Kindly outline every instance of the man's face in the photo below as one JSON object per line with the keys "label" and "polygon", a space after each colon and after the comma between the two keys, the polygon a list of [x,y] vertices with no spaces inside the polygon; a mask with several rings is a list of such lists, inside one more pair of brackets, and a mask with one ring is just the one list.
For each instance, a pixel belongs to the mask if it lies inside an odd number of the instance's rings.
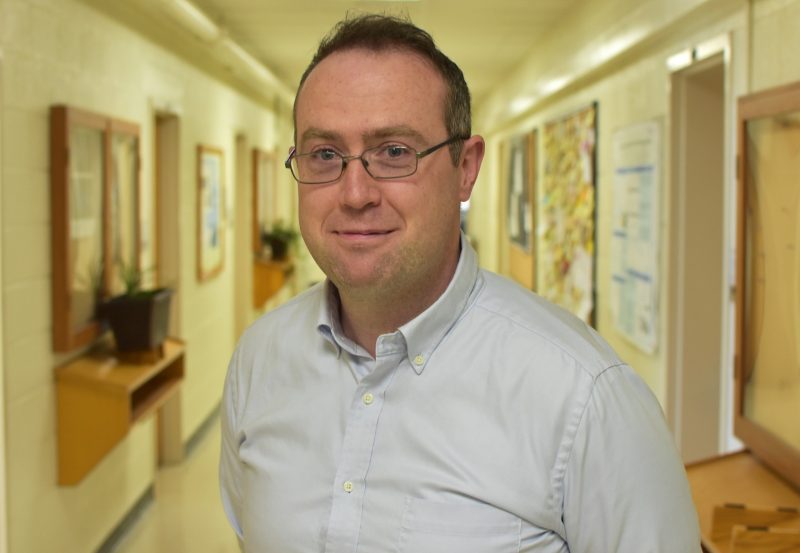
{"label": "man's face", "polygon": [[[318,185],[299,184],[299,211],[301,232],[312,256],[342,293],[358,294],[362,297],[415,294],[422,290],[446,286],[457,263],[459,243],[459,205],[469,198],[483,152],[483,144],[479,136],[467,143],[458,165],[454,167],[449,149],[445,147],[419,161],[417,172],[407,177],[389,180],[376,180],[368,174],[359,159],[350,161],[342,177],[334,183]],[[304,154],[321,148],[334,150],[343,155],[358,155],[366,149],[388,144],[402,144],[421,151],[448,139],[443,113],[446,88],[442,78],[427,61],[415,54],[402,51],[371,52],[362,48],[334,53],[322,61],[309,75],[297,99],[296,114],[297,151]]]}

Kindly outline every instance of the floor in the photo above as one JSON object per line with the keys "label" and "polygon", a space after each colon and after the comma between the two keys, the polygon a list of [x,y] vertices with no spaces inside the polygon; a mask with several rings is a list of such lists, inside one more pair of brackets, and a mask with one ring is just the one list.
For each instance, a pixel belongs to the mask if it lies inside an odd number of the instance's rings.
{"label": "floor", "polygon": [[193,449],[189,456],[180,465],[160,468],[155,485],[155,499],[114,549],[114,553],[239,553],[236,538],[225,517],[219,498],[217,473],[220,435],[219,424],[211,424],[209,429]]}

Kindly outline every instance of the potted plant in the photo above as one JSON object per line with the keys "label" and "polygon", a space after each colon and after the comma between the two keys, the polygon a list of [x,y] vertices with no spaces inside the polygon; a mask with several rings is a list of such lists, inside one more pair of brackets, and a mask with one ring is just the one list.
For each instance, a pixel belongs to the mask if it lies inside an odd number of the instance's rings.
{"label": "potted plant", "polygon": [[285,260],[288,256],[290,247],[298,237],[298,232],[289,226],[285,225],[282,220],[277,220],[269,230],[262,228],[261,237],[262,245],[268,246],[271,252],[271,257],[276,260]]}
{"label": "potted plant", "polygon": [[115,339],[118,351],[125,352],[151,351],[159,348],[167,336],[169,320],[169,310],[173,290],[166,287],[146,290],[142,289],[142,272],[135,267],[121,266],[120,273],[125,286],[125,292],[106,301],[101,306],[101,316],[108,321]]}

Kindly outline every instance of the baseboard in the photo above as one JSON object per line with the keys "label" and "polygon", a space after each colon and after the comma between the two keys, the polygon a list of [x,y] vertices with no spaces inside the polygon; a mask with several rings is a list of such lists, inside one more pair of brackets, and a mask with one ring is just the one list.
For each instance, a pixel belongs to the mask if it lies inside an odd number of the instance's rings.
{"label": "baseboard", "polygon": [[[137,523],[146,510],[152,505],[155,500],[154,483],[148,487],[106,539],[95,553],[113,553],[120,544]],[[184,448],[184,463],[189,458],[214,425],[219,423],[220,403],[216,406],[185,443]]]}
{"label": "baseboard", "polygon": [[193,453],[197,446],[208,433],[215,424],[219,424],[220,404],[218,403],[210,413],[203,421],[185,443],[184,450],[184,455],[186,459]]}
{"label": "baseboard", "polygon": [[153,484],[151,484],[140,497],[116,527],[97,550],[96,553],[113,553],[117,547],[127,534],[136,524],[146,510],[150,507],[153,502],[155,497]]}

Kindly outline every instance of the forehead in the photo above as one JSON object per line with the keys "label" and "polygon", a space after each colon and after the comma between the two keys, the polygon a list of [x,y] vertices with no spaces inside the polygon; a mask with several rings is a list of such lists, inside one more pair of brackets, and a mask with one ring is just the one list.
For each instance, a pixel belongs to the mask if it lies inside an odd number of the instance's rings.
{"label": "forehead", "polygon": [[299,138],[307,128],[318,128],[344,132],[351,129],[363,133],[382,128],[402,126],[418,129],[424,135],[427,126],[444,129],[444,102],[446,87],[443,78],[430,61],[415,53],[396,49],[376,52],[363,49],[351,49],[333,53],[318,64],[309,75],[297,97],[295,129]]}

